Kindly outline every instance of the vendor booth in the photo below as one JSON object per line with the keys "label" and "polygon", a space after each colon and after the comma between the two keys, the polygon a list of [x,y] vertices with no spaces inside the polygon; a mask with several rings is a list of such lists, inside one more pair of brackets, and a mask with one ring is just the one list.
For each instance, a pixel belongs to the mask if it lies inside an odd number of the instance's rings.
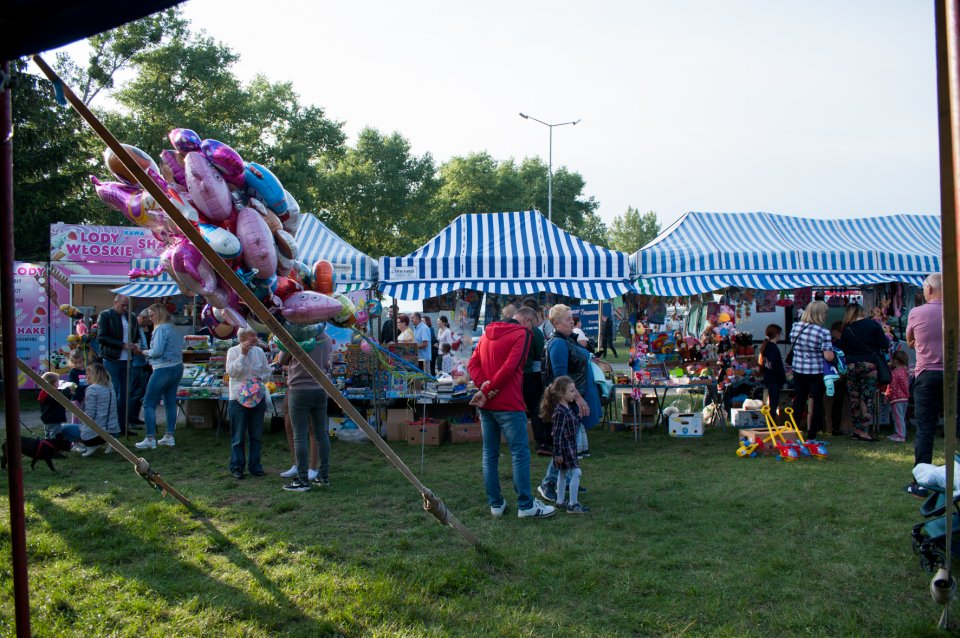
{"label": "vendor booth", "polygon": [[765,213],[718,213],[688,212],[631,257],[638,280],[635,287],[638,293],[671,297],[713,292],[733,286],[765,290],[791,289],[813,286],[859,286],[894,281],[919,285],[927,274],[940,271],[940,220],[938,216],[900,215],[854,219],[809,219]]}
{"label": "vendor booth", "polygon": [[599,247],[577,238],[550,222],[538,212],[532,210],[511,213],[467,214],[459,216],[428,243],[404,257],[381,257],[379,261],[380,289],[391,296],[402,300],[418,300],[462,289],[470,289],[490,293],[516,295],[549,292],[584,299],[611,299],[631,289],[628,254]]}

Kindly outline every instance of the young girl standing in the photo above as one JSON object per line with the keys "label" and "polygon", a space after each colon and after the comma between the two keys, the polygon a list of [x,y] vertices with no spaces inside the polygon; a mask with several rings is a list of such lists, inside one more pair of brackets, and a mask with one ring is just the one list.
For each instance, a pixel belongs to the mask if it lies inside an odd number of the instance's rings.
{"label": "young girl standing", "polygon": [[[589,508],[580,503],[578,499],[581,471],[578,463],[577,448],[577,434],[581,426],[580,419],[571,407],[579,396],[573,379],[567,376],[559,376],[545,389],[540,409],[540,419],[552,422],[553,451],[553,463],[559,472],[557,483],[557,508],[565,507],[567,513],[578,514],[589,512]],[[565,498],[567,490],[570,497]]]}
{"label": "young girl standing", "polygon": [[891,407],[895,429],[895,433],[887,438],[895,442],[906,442],[906,414],[909,397],[909,382],[908,373],[909,359],[907,353],[903,351],[897,351],[892,355],[891,364],[891,383],[886,387],[885,397]]}
{"label": "young girl standing", "polygon": [[786,374],[783,360],[777,342],[781,339],[783,330],[779,325],[771,324],[766,327],[765,334],[766,338],[759,348],[758,362],[763,374],[763,383],[766,389],[768,397],[768,404],[772,413],[778,416],[781,389],[786,381]]}
{"label": "young girl standing", "polygon": [[[113,389],[111,378],[105,367],[100,364],[92,364],[87,369],[87,378],[88,386],[85,398],[85,410],[88,416],[109,434],[115,435],[120,433],[120,427],[118,418],[116,394]],[[80,429],[81,441],[86,448],[82,456],[92,456],[106,441],[85,424],[81,422]],[[107,446],[105,453],[113,452],[112,447]]]}

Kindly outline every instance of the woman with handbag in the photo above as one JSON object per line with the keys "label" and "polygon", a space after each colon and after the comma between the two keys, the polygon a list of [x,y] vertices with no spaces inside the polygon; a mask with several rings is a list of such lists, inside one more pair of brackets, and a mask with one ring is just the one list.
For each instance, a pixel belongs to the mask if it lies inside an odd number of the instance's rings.
{"label": "woman with handbag", "polygon": [[852,303],[847,306],[839,345],[846,357],[847,367],[847,387],[854,430],[852,436],[855,440],[866,441],[878,441],[869,433],[876,404],[877,386],[889,384],[890,372],[885,359],[889,343],[879,323],[871,319],[860,304]]}
{"label": "woman with handbag", "polygon": [[824,425],[824,388],[823,360],[830,362],[835,358],[830,332],[824,327],[827,315],[828,307],[824,301],[813,301],[806,308],[799,322],[793,325],[790,336],[792,347],[787,356],[787,363],[793,367],[795,393],[792,407],[797,418],[805,412],[809,398],[813,399],[813,407],[807,433],[807,439],[815,439]]}

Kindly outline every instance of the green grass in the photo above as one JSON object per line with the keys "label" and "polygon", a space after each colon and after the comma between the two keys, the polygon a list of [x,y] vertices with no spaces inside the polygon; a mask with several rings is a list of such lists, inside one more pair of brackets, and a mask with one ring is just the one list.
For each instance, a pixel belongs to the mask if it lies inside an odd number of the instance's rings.
{"label": "green grass", "polygon": [[[485,552],[473,552],[458,534],[423,512],[419,495],[372,445],[333,442],[331,487],[304,494],[283,493],[277,472],[290,464],[283,435],[267,435],[264,451],[268,477],[236,481],[225,472],[230,448],[224,436],[182,428],[175,447],[143,453],[168,480],[208,515],[197,519],[175,501],[150,490],[119,455],[58,460],[59,477],[40,467],[24,474],[33,630],[36,636],[702,636],[931,636],[940,612],[928,594],[929,579],[911,549],[909,530],[918,519],[918,501],[901,493],[912,463],[911,446],[831,441],[831,459],[788,464],[769,458],[737,459],[735,434],[711,431],[701,440],[681,440],[648,431],[638,446],[630,433],[591,433],[592,458],[582,462],[590,514],[519,521],[509,479],[509,456],[501,464],[509,515],[494,520],[488,513],[481,481],[479,443],[428,448],[422,472],[419,447],[393,444],[399,455],[484,544]],[[12,635],[13,611],[10,559],[0,565],[0,635]],[[0,551],[10,556],[8,500],[4,493]],[[546,460],[534,458],[533,474],[540,477]]]}

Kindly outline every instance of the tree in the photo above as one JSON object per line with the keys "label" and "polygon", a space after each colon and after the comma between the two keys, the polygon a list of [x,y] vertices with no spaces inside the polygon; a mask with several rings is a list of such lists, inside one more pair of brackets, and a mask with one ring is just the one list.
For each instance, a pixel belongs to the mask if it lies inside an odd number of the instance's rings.
{"label": "tree", "polygon": [[329,177],[332,196],[328,211],[320,215],[321,219],[353,246],[371,255],[400,255],[408,253],[429,239],[439,230],[430,205],[437,191],[436,168],[430,153],[417,157],[412,154],[409,142],[398,133],[384,135],[371,127],[361,131],[354,149],[349,147]]}
{"label": "tree", "polygon": [[69,223],[111,223],[120,221],[121,217],[100,204],[87,177],[94,167],[90,158],[98,155],[93,135],[73,110],[59,105],[54,100],[51,84],[26,71],[29,64],[24,60],[16,60],[11,66],[17,80],[12,95],[13,142],[14,236],[17,260],[38,260],[49,258],[49,225],[58,221]]}
{"label": "tree", "polygon": [[187,21],[183,19],[181,9],[175,7],[154,14],[111,30],[90,37],[87,41],[92,50],[85,68],[81,68],[65,53],[57,54],[57,69],[59,74],[70,85],[85,104],[89,104],[102,90],[114,88],[114,76],[121,70],[128,67],[137,57],[168,42],[185,38],[188,34]]}
{"label": "tree", "polygon": [[641,215],[638,210],[629,206],[624,215],[615,217],[609,231],[609,241],[611,248],[632,254],[655,238],[660,232],[661,226],[654,212],[650,211]]}

